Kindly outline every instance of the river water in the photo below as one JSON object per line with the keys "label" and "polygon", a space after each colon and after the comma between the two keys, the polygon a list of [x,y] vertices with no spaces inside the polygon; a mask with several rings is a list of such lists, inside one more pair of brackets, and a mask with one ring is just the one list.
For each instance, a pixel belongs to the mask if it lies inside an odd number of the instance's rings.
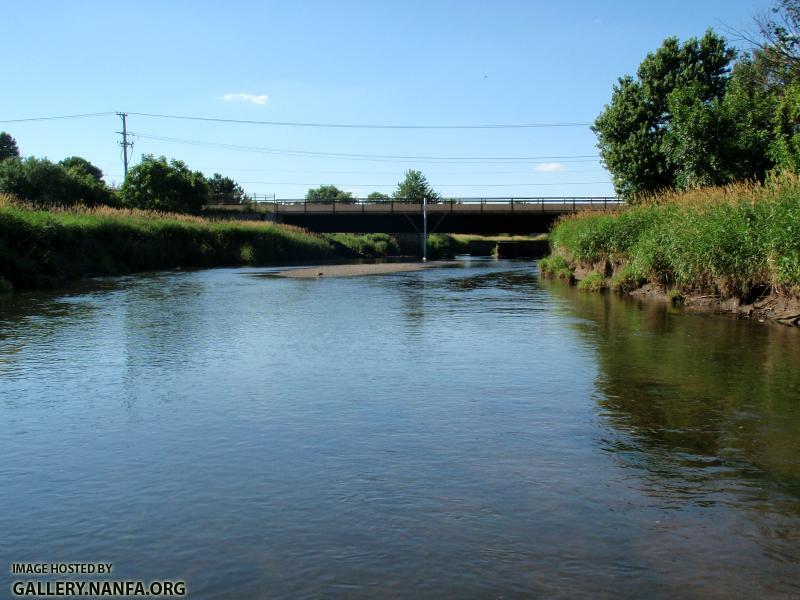
{"label": "river water", "polygon": [[[270,278],[267,269],[229,269],[153,274],[95,281],[61,292],[22,294],[0,303],[0,555],[8,562],[113,562],[113,579],[185,581],[190,597],[620,597],[798,597],[800,590],[800,336],[796,330],[707,315],[692,315],[540,281],[535,263],[464,259],[455,266],[386,276],[307,280]],[[0,581],[7,592],[13,577],[3,565]]]}

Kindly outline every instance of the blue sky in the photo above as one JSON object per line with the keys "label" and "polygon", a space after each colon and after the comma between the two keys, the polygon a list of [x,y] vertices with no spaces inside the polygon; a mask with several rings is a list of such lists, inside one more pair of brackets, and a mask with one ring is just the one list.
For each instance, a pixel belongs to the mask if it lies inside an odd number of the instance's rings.
{"label": "blue sky", "polygon": [[[701,36],[706,28],[752,30],[752,17],[773,4],[767,0],[706,0],[662,2],[519,1],[285,2],[38,2],[4,2],[0,120],[123,110],[133,112],[291,122],[436,125],[592,122],[608,100],[617,77],[634,72],[641,59],[667,36]],[[135,133],[134,163],[144,152],[175,157],[208,174],[219,171],[236,179],[250,192],[301,198],[308,187],[331,183],[362,196],[374,190],[390,193],[407,168],[420,168],[439,191],[449,196],[613,195],[610,178],[597,159],[594,134],[586,127],[527,129],[446,130],[328,129],[198,122],[130,116],[129,129]],[[16,138],[23,154],[57,159],[80,154],[102,168],[111,182],[122,180],[117,116],[0,125]],[[238,146],[374,156],[472,157],[475,161],[333,159],[325,156],[290,155],[226,149],[153,139],[147,136]],[[490,162],[489,157],[585,157]]]}

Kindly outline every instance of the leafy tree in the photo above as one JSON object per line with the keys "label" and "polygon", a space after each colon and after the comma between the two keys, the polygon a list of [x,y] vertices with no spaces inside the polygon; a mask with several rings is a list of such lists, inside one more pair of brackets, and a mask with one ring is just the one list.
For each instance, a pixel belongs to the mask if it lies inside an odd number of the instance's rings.
{"label": "leafy tree", "polygon": [[317,188],[309,189],[306,195],[307,202],[324,203],[330,203],[334,202],[341,203],[352,203],[354,199],[351,193],[343,191],[332,185],[323,185]]}
{"label": "leafy tree", "polygon": [[216,203],[231,204],[240,204],[248,200],[243,188],[231,178],[222,175],[218,173],[214,173],[213,177],[208,180],[211,201]]}
{"label": "leafy tree", "polygon": [[385,201],[390,200],[390,196],[381,192],[375,191],[370,193],[367,197],[368,200],[373,201]]}
{"label": "leafy tree", "polygon": [[77,173],[88,175],[96,180],[96,181],[101,182],[103,177],[103,173],[101,169],[97,167],[87,160],[81,157],[73,156],[64,159],[58,163],[66,169],[75,171]]}
{"label": "leafy tree", "polygon": [[398,183],[398,187],[394,193],[394,198],[406,200],[421,200],[425,198],[432,202],[438,201],[442,196],[433,190],[426,178],[421,171],[415,170],[406,170],[404,180]]}
{"label": "leafy tree", "polygon": [[800,172],[800,82],[787,86],[777,105],[774,123],[774,131],[775,137],[770,148],[771,156],[780,167],[793,170],[795,173]]}
{"label": "leafy tree", "polygon": [[23,199],[40,205],[51,206],[61,206],[79,204],[91,206],[115,203],[115,196],[102,182],[87,174],[55,164],[46,159],[39,159],[32,157],[24,159],[13,157],[0,162],[0,191],[15,195]]}
{"label": "leafy tree", "polygon": [[779,0],[769,13],[755,17],[760,38],[756,40],[751,40],[760,50],[774,80],[779,81],[783,84],[800,81],[800,0]]}
{"label": "leafy tree", "polygon": [[[701,117],[700,129],[718,138],[722,135],[717,129],[721,123],[718,113],[718,103],[723,98],[734,52],[722,37],[709,30],[701,39],[691,38],[681,45],[677,38],[667,38],[656,52],[648,54],[637,70],[637,77],[625,76],[614,87],[611,101],[597,118],[592,129],[597,135],[601,157],[611,173],[617,193],[631,200],[639,194],[653,192],[684,182],[704,181],[710,177],[717,178],[725,158],[701,156],[715,149],[711,140],[701,144],[689,143],[698,132],[689,120]],[[685,165],[690,164],[679,175],[678,164]],[[676,113],[678,127],[672,129]]]}
{"label": "leafy tree", "polygon": [[745,56],[734,66],[721,107],[728,124],[729,136],[725,141],[727,161],[731,179],[754,179],[763,180],[767,172],[775,166],[770,150],[774,137],[774,122],[777,99],[776,88],[770,83],[767,65],[759,50],[751,56]]}
{"label": "leafy tree", "polygon": [[172,212],[198,213],[209,200],[209,186],[202,173],[190,170],[184,162],[174,159],[168,160],[163,156],[157,158],[152,155],[144,155],[141,162],[130,169],[120,191],[124,203],[129,207]]}
{"label": "leafy tree", "polygon": [[0,132],[0,162],[8,158],[19,157],[20,153],[16,141],[11,135],[6,132]]}

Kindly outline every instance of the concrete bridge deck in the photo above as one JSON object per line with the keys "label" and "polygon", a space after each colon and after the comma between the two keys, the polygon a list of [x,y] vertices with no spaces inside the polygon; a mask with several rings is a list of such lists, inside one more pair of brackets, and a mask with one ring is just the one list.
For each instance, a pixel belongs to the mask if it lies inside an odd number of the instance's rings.
{"label": "concrete bridge deck", "polygon": [[[417,233],[422,230],[423,213],[427,213],[428,232],[467,233],[526,233],[546,231],[559,216],[585,211],[617,210],[623,203],[615,197],[537,197],[533,198],[471,198],[449,199],[427,202],[398,200],[356,200],[345,202],[320,203],[295,200],[269,202],[256,205],[258,212],[275,221],[294,225],[321,232],[356,232]],[[216,210],[254,210],[243,205],[207,207]]]}

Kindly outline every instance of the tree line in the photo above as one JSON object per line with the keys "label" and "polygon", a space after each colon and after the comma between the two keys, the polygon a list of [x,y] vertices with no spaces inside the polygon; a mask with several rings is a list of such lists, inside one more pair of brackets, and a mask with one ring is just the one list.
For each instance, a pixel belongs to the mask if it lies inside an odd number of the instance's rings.
{"label": "tree line", "polygon": [[215,202],[240,204],[251,200],[242,187],[231,178],[216,173],[210,178],[190,169],[183,161],[150,155],[143,155],[141,162],[131,168],[120,188],[113,188],[105,183],[101,169],[82,157],[72,156],[55,163],[45,158],[22,157],[15,139],[7,132],[0,132],[0,192],[8,193],[42,207],[75,205],[124,207],[185,213],[198,213],[204,205]]}
{"label": "tree line", "polygon": [[[102,170],[84,158],[74,156],[55,163],[45,158],[21,157],[16,140],[7,132],[0,132],[0,192],[8,193],[40,206],[66,206],[78,204],[92,207],[101,205],[198,214],[204,206],[210,204],[242,204],[250,202],[251,198],[235,180],[217,173],[209,178],[198,171],[191,170],[184,161],[144,154],[141,161],[130,169],[123,183],[117,190],[105,184]],[[437,201],[441,196],[433,189],[420,171],[408,170],[392,196],[377,192],[371,193],[368,198],[372,200],[408,199]],[[306,199],[313,202],[354,202],[353,195],[331,184],[307,190]]]}
{"label": "tree line", "polygon": [[764,181],[773,171],[800,171],[800,0],[780,0],[769,14],[756,18],[757,33],[746,38],[755,48],[747,52],[739,52],[722,36],[710,29],[701,37],[680,42],[677,38],[667,38],[657,50],[647,55],[634,76],[622,76],[614,87],[611,100],[593,124],[602,161],[610,172],[617,193],[629,201],[666,190],[726,184],[736,181]]}

